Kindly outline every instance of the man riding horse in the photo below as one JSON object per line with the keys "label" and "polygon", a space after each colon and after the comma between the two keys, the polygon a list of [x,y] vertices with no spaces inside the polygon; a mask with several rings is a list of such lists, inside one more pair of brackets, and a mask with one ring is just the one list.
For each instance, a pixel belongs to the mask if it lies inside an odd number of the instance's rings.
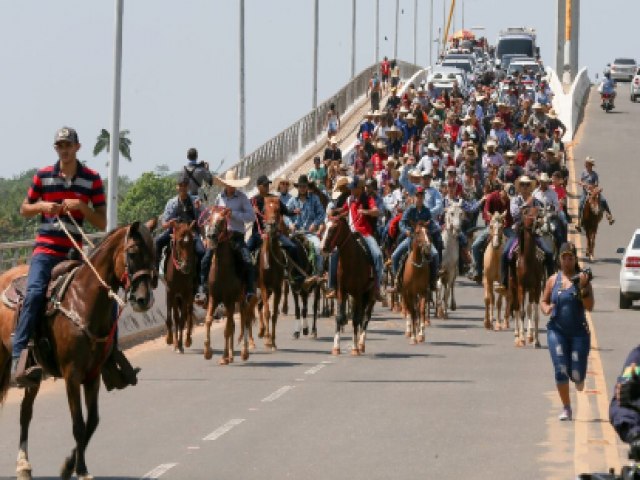
{"label": "man riding horse", "polygon": [[[534,198],[532,193],[534,181],[526,176],[522,176],[516,182],[516,190],[518,194],[511,199],[510,210],[514,223],[514,231],[518,232],[523,219],[523,215],[528,208],[535,207],[543,207],[542,203],[538,200]],[[514,235],[508,240],[502,254],[501,263],[501,284],[496,290],[499,294],[506,291],[508,279],[508,269],[512,252],[518,239],[518,235]],[[545,262],[544,260],[547,276],[552,276],[554,269],[553,254],[539,236],[536,236],[536,245],[544,252]]]}
{"label": "man riding horse", "polygon": [[[332,199],[327,207],[327,216],[331,217],[340,214],[350,195],[349,185],[350,181],[349,177],[341,176],[336,179],[336,183],[332,195]],[[326,298],[335,298],[336,296],[338,261],[339,252],[336,248],[329,256],[328,263],[329,272],[327,286]]]}
{"label": "man riding horse", "polygon": [[[256,299],[256,292],[255,271],[250,253],[245,242],[245,224],[255,222],[255,215],[253,207],[246,194],[238,189],[247,185],[250,180],[249,176],[238,180],[235,170],[228,170],[224,177],[214,176],[214,182],[223,187],[223,191],[218,195],[214,203],[214,207],[223,207],[228,217],[228,225],[231,235],[230,239],[232,248],[241,261],[245,287],[245,293],[247,304],[255,306]],[[200,279],[200,284],[196,298],[196,302],[202,305],[208,296],[206,287],[213,255],[213,250],[208,248],[203,258]]]}
{"label": "man riding horse", "polygon": [[[54,147],[59,159],[55,164],[38,170],[34,176],[26,197],[20,208],[20,214],[28,219],[40,214],[40,223],[30,264],[26,289],[13,341],[11,380],[19,386],[26,387],[36,385],[43,376],[43,368],[38,365],[25,369],[27,361],[19,361],[28,354],[27,345],[35,330],[37,322],[42,321],[48,287],[54,267],[68,258],[74,247],[72,242],[60,229],[56,222],[62,222],[77,244],[82,247],[82,235],[80,231],[85,219],[100,231],[106,227],[106,204],[102,180],[97,172],[83,165],[76,157],[81,146],[77,133],[73,128],[64,127],[55,132]],[[111,370],[123,373],[117,389],[136,384],[138,369],[133,369],[115,343],[112,352],[104,365]],[[114,315],[117,311],[117,306],[114,302]]]}
{"label": "man riding horse", "polygon": [[[195,272],[196,278],[194,285],[197,285],[200,277],[201,265],[205,253],[205,249],[202,240],[198,231],[197,223],[200,211],[196,206],[189,192],[190,178],[184,171],[177,179],[177,190],[178,194],[174,197],[168,200],[163,214],[161,218],[161,225],[164,231],[155,238],[156,255],[156,269],[159,269],[163,249],[169,246],[171,241],[171,236],[177,223],[183,223],[190,224],[195,221],[194,249],[197,259]],[[167,253],[166,258],[170,258]]]}
{"label": "man riding horse", "polygon": [[[585,170],[581,173],[580,182],[580,186],[583,188],[579,202],[578,222],[576,229],[579,233],[582,229],[582,214],[586,200],[588,196],[590,188],[599,186],[599,176],[593,169],[596,161],[591,157],[587,157],[585,161]],[[611,212],[607,201],[601,193],[600,198],[600,202],[601,206],[606,213],[609,224],[612,225],[615,221]]]}
{"label": "man riding horse", "polygon": [[554,239],[558,250],[562,244],[566,242],[567,232],[567,226],[566,217],[560,205],[557,194],[553,189],[549,188],[551,181],[551,177],[544,171],[539,177],[540,186],[534,191],[534,197],[542,203],[545,208],[550,210],[553,215],[551,220],[555,225],[553,232]]}

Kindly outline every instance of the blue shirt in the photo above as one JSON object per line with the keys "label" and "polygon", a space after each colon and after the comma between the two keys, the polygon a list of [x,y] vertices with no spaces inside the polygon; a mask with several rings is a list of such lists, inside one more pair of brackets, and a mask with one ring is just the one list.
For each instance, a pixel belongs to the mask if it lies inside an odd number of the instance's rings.
{"label": "blue shirt", "polygon": [[432,216],[430,210],[424,205],[419,211],[416,205],[412,205],[406,209],[399,224],[400,232],[405,235],[409,235],[413,232],[415,225],[418,221],[430,222],[429,229],[431,231],[431,225],[435,222],[431,222]]}
{"label": "blue shirt", "polygon": [[189,195],[185,201],[180,200],[179,195],[177,195],[167,201],[162,217],[162,221],[165,223],[173,219],[187,223],[194,221],[199,219],[200,211],[196,209],[190,196]]}
{"label": "blue shirt", "polygon": [[300,199],[300,197],[294,197],[288,202],[287,207],[290,211],[300,210],[299,214],[293,216],[288,224],[293,224],[297,230],[302,230],[306,231],[310,229],[312,225],[319,226],[322,224],[325,218],[325,212],[318,197],[314,194],[308,194],[305,200]]}
{"label": "blue shirt", "polygon": [[[438,190],[433,187],[427,187],[425,191],[424,205],[429,209],[432,216],[438,218],[442,213],[444,208],[442,196]],[[402,170],[399,179],[400,185],[406,190],[409,195],[414,196],[417,188],[417,186],[409,181],[408,174],[409,166],[405,165]]]}
{"label": "blue shirt", "polygon": [[601,93],[611,94],[615,92],[615,88],[616,84],[612,79],[608,79],[606,78],[602,81],[601,88]]}
{"label": "blue shirt", "polygon": [[238,190],[235,190],[232,196],[227,196],[225,189],[216,197],[215,206],[219,206],[228,208],[232,211],[228,228],[233,231],[245,234],[245,224],[255,222],[255,215],[252,204],[247,197],[246,194]]}

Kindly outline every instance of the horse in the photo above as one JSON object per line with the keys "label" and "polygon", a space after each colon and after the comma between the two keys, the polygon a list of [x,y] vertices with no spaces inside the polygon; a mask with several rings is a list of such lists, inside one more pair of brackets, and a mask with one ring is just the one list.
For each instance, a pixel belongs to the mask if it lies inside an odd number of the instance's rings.
{"label": "horse", "polygon": [[351,230],[344,215],[329,218],[321,244],[323,255],[329,255],[336,247],[338,251],[338,287],[336,291],[338,303],[338,313],[336,317],[334,340],[332,355],[340,355],[340,334],[341,326],[347,322],[346,311],[347,296],[351,296],[352,302],[353,343],[350,355],[356,356],[365,353],[366,331],[375,303],[373,269],[370,261],[368,252],[360,245],[355,234]]}
{"label": "horse", "polygon": [[169,255],[165,271],[167,316],[166,321],[167,330],[166,341],[167,345],[173,345],[176,352],[184,353],[183,342],[183,332],[186,323],[187,329],[186,338],[184,345],[189,348],[192,342],[194,289],[193,285],[196,266],[194,220],[191,224],[183,223],[177,224],[173,231]]}
{"label": "horse", "polygon": [[[258,283],[262,300],[258,306],[260,326],[258,336],[260,338],[264,338],[265,347],[269,348],[273,351],[277,351],[276,338],[276,328],[285,274],[286,257],[278,241],[279,233],[279,225],[281,220],[280,199],[275,196],[267,196],[264,201],[264,214],[265,230],[262,235],[263,241],[259,253],[257,262],[258,270]],[[273,293],[273,312],[270,311],[269,300]],[[270,331],[269,320],[273,326]]]}
{"label": "horse", "polygon": [[586,255],[590,262],[594,261],[595,239],[599,224],[602,219],[604,211],[601,207],[601,198],[600,196],[602,189],[594,186],[591,186],[588,191],[588,195],[583,208],[582,215],[582,224],[584,229],[587,242]]}
{"label": "horse", "polygon": [[547,205],[541,212],[541,218],[539,232],[542,241],[553,254],[554,263],[557,263],[557,257],[560,245],[558,246],[554,232],[557,227],[555,223],[557,215],[552,205]]}
{"label": "horse", "polygon": [[204,359],[211,360],[213,353],[211,347],[210,331],[213,320],[214,309],[221,303],[225,305],[226,321],[224,335],[225,339],[223,353],[219,365],[227,365],[233,362],[234,353],[233,338],[235,330],[234,316],[236,302],[239,306],[240,314],[241,335],[243,342],[241,353],[242,360],[247,360],[249,356],[249,334],[252,317],[252,309],[246,302],[244,298],[244,287],[237,263],[236,255],[231,246],[230,235],[228,228],[228,209],[219,207],[211,207],[208,220],[208,235],[213,254],[210,270],[208,274],[209,295],[205,320],[206,334],[204,345]]}
{"label": "horse", "polygon": [[[301,286],[294,286],[291,281],[289,283],[293,298],[296,327],[293,334],[294,339],[300,338],[300,329],[305,337],[309,334],[309,329],[307,321],[309,296],[313,293],[311,337],[317,339],[317,321],[320,298],[320,286],[317,282],[307,290]],[[299,252],[300,265],[294,265],[293,268],[298,268],[302,270],[302,275],[306,277],[313,275],[314,269],[314,263],[309,259],[309,254],[315,254],[314,247],[308,243],[303,234],[295,234],[291,238]]]}
{"label": "horse", "polygon": [[422,343],[425,339],[424,328],[430,324],[428,304],[430,296],[430,267],[431,244],[427,231],[427,225],[423,222],[418,222],[412,236],[411,249],[405,261],[402,277],[401,293],[404,304],[410,315],[410,320],[407,320],[406,336],[410,338],[410,344]]}
{"label": "horse", "polygon": [[440,318],[448,318],[448,312],[447,310],[450,297],[450,307],[452,311],[456,310],[455,294],[454,289],[459,267],[459,235],[461,231],[464,214],[461,202],[452,201],[445,210],[445,224],[442,236],[443,241],[442,262],[439,273],[438,286],[436,293],[436,300],[437,316]]}
{"label": "horse", "polygon": [[[545,271],[543,264],[543,253],[539,252],[535,240],[534,232],[538,219],[539,209],[535,207],[530,207],[523,210],[522,223],[519,229],[519,251],[516,256],[515,264],[511,264],[509,282],[509,307],[515,318],[515,345],[519,347],[525,346],[524,327],[525,317],[528,317],[527,334],[528,343],[534,343],[535,349],[540,347],[538,336],[539,310],[538,305],[542,290]],[[532,316],[534,325],[533,331],[531,330]]]}
{"label": "horse", "polygon": [[495,318],[495,330],[509,329],[509,317],[507,308],[505,308],[505,314],[502,325],[500,321],[503,299],[506,305],[505,294],[498,294],[497,304],[494,293],[494,282],[499,281],[500,277],[500,258],[503,250],[504,240],[503,235],[506,212],[501,213],[495,212],[492,217],[489,225],[490,239],[484,253],[483,262],[484,269],[483,277],[485,312],[484,325],[486,329],[491,329],[494,324],[494,308],[497,308],[497,314]]}
{"label": "horse", "polygon": [[[157,274],[155,270],[155,246],[149,230],[154,225],[155,219],[146,225],[138,222],[112,230],[89,256],[89,261],[72,270],[74,263],[57,266],[61,272],[69,271],[68,284],[51,313],[37,321],[34,353],[47,374],[64,379],[73,428],[75,446],[61,467],[61,478],[69,479],[74,471],[79,479],[90,479],[85,459],[85,453],[91,438],[99,423],[98,406],[98,395],[100,387],[100,372],[114,345],[117,323],[114,319],[114,295],[122,287],[125,291],[126,298],[136,312],[149,310],[153,302],[152,290],[157,284]],[[9,387],[12,343],[15,311],[0,301],[0,403],[4,401]],[[17,465],[18,479],[30,479],[32,470],[28,457],[28,436],[34,402],[40,388],[39,384],[25,389],[20,409],[20,440]],[[0,288],[4,291],[12,281],[28,273],[28,265],[20,265],[9,270],[0,276]],[[83,417],[81,387],[83,391],[87,413],[86,422]]]}

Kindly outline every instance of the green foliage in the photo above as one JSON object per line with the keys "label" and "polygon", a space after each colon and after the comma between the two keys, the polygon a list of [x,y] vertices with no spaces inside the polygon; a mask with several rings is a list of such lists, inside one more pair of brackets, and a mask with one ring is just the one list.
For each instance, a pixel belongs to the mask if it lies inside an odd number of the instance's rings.
{"label": "green foliage", "polygon": [[[93,150],[93,155],[96,156],[104,150],[108,153],[110,149],[110,133],[106,129],[102,129],[96,140],[96,143]],[[131,156],[130,149],[132,142],[127,136],[130,134],[130,130],[121,130],[119,136],[119,150],[122,156],[131,162],[132,161]]]}
{"label": "green foliage", "polygon": [[175,179],[173,176],[168,176],[160,175],[154,172],[146,172],[132,184],[119,204],[118,213],[118,219],[120,224],[130,223],[137,220],[146,221],[152,217],[161,215],[163,213],[167,200],[176,194]]}
{"label": "green foliage", "polygon": [[25,198],[33,177],[37,169],[31,169],[21,174],[8,179],[0,178],[0,197],[2,200],[0,203],[0,242],[14,241],[24,239],[33,238],[36,232],[38,223],[38,217],[27,219],[21,216],[19,212],[20,206]]}

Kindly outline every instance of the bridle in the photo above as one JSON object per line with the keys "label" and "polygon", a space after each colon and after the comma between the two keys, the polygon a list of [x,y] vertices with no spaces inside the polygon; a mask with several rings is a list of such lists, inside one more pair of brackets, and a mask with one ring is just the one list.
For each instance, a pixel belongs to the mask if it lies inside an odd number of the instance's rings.
{"label": "bridle", "polygon": [[158,274],[155,268],[142,268],[135,271],[132,266],[133,260],[133,255],[132,250],[140,248],[139,247],[135,240],[129,237],[129,233],[128,231],[124,241],[124,248],[123,253],[125,257],[125,270],[120,279],[120,283],[125,292],[125,297],[129,294],[133,286],[143,278],[145,277],[149,277],[152,287],[157,286],[158,278]]}
{"label": "bridle", "polygon": [[[174,267],[183,274],[188,275],[191,271],[192,261],[193,255],[190,255],[190,251],[187,249],[187,260],[182,259],[178,260],[176,256],[181,239],[177,237],[174,229],[174,237],[172,241],[171,252],[171,260]],[[188,241],[189,245],[182,248],[187,248],[192,247],[193,243],[193,236]]]}

